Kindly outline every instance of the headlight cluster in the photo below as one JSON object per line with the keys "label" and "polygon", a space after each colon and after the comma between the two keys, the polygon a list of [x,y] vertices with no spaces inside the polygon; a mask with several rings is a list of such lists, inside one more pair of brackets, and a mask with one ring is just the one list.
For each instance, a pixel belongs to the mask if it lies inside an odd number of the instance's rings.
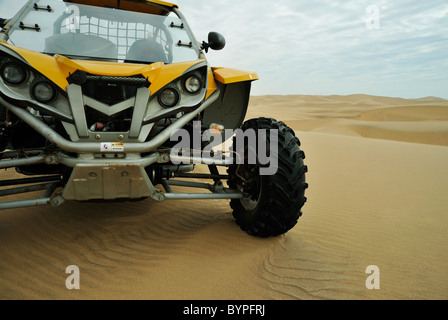
{"label": "headlight cluster", "polygon": [[162,106],[166,108],[170,108],[175,106],[179,103],[182,91],[188,95],[196,95],[200,93],[204,86],[204,82],[203,77],[200,72],[195,72],[189,74],[180,80],[181,87],[173,84],[161,90],[159,94],[159,102]]}
{"label": "headlight cluster", "polygon": [[174,107],[179,101],[179,93],[173,88],[165,88],[167,89],[163,89],[159,95],[159,101],[161,105],[167,108]]}
{"label": "headlight cluster", "polygon": [[202,80],[199,76],[195,75],[188,77],[184,82],[184,86],[185,90],[192,94],[196,94],[201,90],[202,86]]}
{"label": "headlight cluster", "polygon": [[31,93],[35,100],[36,100],[42,103],[48,103],[53,101],[56,97],[57,92],[56,91],[54,87],[50,82],[46,81],[40,81],[35,83],[34,83],[31,88]]}
{"label": "headlight cluster", "polygon": [[15,86],[20,85],[25,83],[28,77],[27,75],[28,75],[25,69],[21,64],[13,62],[9,62],[4,64],[1,68],[1,76],[2,78],[7,84]]}
{"label": "headlight cluster", "polygon": [[0,76],[5,83],[10,86],[16,87],[25,86],[29,82],[31,82],[30,89],[30,96],[35,100],[42,103],[51,103],[56,99],[57,95],[57,91],[54,85],[50,82],[39,75],[38,76],[34,75],[30,81],[29,81],[33,73],[29,70],[26,67],[23,63],[12,61],[8,61],[0,65]]}

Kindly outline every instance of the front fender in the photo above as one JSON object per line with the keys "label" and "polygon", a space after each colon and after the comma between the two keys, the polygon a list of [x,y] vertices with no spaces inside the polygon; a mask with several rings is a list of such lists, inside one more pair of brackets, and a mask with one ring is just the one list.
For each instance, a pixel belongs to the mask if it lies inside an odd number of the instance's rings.
{"label": "front fender", "polygon": [[214,75],[215,80],[223,84],[230,84],[239,82],[254,81],[259,79],[258,74],[254,72],[246,71],[230,68],[216,67],[212,68]]}
{"label": "front fender", "polygon": [[210,107],[205,110],[203,120],[205,125],[208,126],[214,123],[222,125],[227,129],[236,129],[240,127],[243,122],[246,115],[249,100],[252,81],[259,80],[257,73],[251,72],[228,68],[212,68],[215,80],[217,85],[220,90],[220,96]]}

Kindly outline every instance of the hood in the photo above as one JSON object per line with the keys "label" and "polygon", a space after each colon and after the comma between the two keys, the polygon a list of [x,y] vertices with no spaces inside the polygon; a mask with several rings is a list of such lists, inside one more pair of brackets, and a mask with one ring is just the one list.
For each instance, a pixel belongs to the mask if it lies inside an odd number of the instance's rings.
{"label": "hood", "polygon": [[68,84],[67,78],[76,71],[80,70],[90,74],[104,76],[128,77],[137,75],[141,75],[146,78],[151,83],[150,87],[151,95],[155,93],[167,84],[179,77],[187,71],[192,69],[197,65],[204,65],[206,62],[204,58],[199,59],[195,61],[177,63],[166,65],[161,62],[154,63],[149,65],[94,61],[88,60],[73,60],[58,54],[51,56],[33,51],[13,46],[5,42],[0,42],[0,50],[5,47],[19,55],[28,65],[45,76],[60,88],[65,91]]}

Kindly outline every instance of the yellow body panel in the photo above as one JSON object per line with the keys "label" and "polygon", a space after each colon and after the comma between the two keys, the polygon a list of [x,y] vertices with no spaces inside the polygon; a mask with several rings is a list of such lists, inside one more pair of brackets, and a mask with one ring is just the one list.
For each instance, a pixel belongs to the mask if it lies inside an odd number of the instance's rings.
{"label": "yellow body panel", "polygon": [[179,63],[165,65],[160,69],[159,74],[155,80],[149,88],[152,94],[163,88],[166,85],[170,83],[182,75],[186,70],[195,65],[199,63],[203,62],[204,58],[194,61]]}
{"label": "yellow body panel", "polygon": [[69,76],[68,71],[61,70],[60,66],[54,58],[50,56],[39,53],[34,51],[13,46],[3,41],[0,41],[0,44],[14,51],[20,55],[24,59],[34,68],[48,78],[61,88],[65,90],[68,83],[66,79]]}
{"label": "yellow body panel", "polygon": [[154,82],[164,65],[164,64],[160,62],[149,65],[135,64],[125,64],[110,62],[104,62],[85,60],[73,60],[61,55],[56,55],[53,57],[59,65],[64,74],[68,76],[78,70],[95,75],[106,76],[127,77],[141,74],[151,82]]}
{"label": "yellow body panel", "polygon": [[212,70],[212,69],[209,68],[208,71],[208,84],[207,88],[206,99],[214,93],[217,89],[217,87]]}
{"label": "yellow body panel", "polygon": [[[79,70],[95,75],[125,77],[136,75],[142,75],[149,80],[151,84],[149,88],[152,94],[158,91],[166,85],[182,75],[186,70],[195,65],[204,61],[204,58],[193,61],[166,65],[160,62],[154,63],[149,65],[93,61],[87,60],[73,60],[61,55],[57,55],[51,56],[33,51],[13,46],[7,43],[2,41],[1,44],[13,50],[28,62],[32,67],[45,76],[65,91],[68,84],[67,77]],[[207,93],[207,97],[211,95],[216,89],[216,85],[212,77],[209,77],[209,89]]]}
{"label": "yellow body panel", "polygon": [[238,70],[239,69],[227,68],[216,67],[212,68],[214,75],[215,80],[220,82],[224,84],[229,84],[238,82],[253,81],[258,80],[259,78],[257,73],[253,72]]}

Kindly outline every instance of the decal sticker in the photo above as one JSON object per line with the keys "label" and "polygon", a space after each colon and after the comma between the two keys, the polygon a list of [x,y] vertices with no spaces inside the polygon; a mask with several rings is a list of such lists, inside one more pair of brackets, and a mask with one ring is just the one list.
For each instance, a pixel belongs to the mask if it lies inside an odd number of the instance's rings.
{"label": "decal sticker", "polygon": [[101,143],[101,152],[124,152],[124,144],[120,142],[115,142],[117,143]]}

